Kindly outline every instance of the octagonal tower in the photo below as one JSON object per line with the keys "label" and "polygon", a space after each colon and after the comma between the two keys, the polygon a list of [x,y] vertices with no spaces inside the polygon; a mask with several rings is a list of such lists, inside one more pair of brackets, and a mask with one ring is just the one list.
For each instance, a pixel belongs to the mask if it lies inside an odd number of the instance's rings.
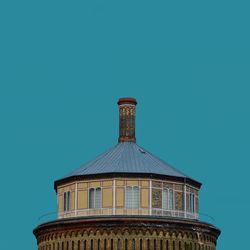
{"label": "octagonal tower", "polygon": [[199,190],[202,184],[189,177],[158,158],[143,148],[136,144],[135,128],[136,108],[137,101],[133,98],[122,98],[118,100],[119,110],[119,133],[118,144],[95,159],[85,164],[68,175],[56,181],[54,185],[58,200],[58,219],[40,225],[34,230],[39,250],[131,250],[215,250],[220,230],[210,224],[199,221]]}

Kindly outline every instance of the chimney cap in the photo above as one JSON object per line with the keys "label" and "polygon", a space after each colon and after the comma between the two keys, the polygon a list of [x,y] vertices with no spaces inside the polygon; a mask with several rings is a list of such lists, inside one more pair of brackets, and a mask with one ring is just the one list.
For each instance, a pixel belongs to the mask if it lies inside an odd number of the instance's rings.
{"label": "chimney cap", "polygon": [[123,97],[125,98],[120,98],[117,103],[118,105],[127,104],[132,104],[136,105],[137,103],[136,99],[131,97]]}

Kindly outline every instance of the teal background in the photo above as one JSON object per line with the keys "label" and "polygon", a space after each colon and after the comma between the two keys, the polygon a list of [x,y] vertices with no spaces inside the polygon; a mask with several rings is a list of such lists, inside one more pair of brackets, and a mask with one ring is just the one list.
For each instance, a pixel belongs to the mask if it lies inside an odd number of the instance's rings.
{"label": "teal background", "polygon": [[223,230],[218,242],[218,250],[246,249],[248,245],[250,200],[249,190],[250,106],[249,94],[250,70],[249,1],[106,1],[102,0],[82,1],[2,1],[0,3],[0,148],[1,190],[0,209],[1,213],[0,244],[2,250],[22,249],[29,250],[36,249],[36,242],[32,232],[33,228],[43,221],[54,219],[40,216],[56,211],[56,195],[53,189],[53,182],[117,143],[118,129],[118,111],[116,102],[119,97],[132,96],[138,99],[137,118],[137,143],[187,174],[203,183],[200,195],[200,211],[215,218],[200,216]]}

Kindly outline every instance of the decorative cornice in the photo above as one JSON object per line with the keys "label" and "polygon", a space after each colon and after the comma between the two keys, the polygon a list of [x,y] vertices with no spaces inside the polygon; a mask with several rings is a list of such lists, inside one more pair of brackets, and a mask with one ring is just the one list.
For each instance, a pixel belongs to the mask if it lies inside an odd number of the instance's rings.
{"label": "decorative cornice", "polygon": [[211,224],[204,222],[183,219],[161,218],[157,217],[139,216],[134,217],[132,216],[114,216],[110,217],[81,217],[66,219],[61,219],[53,221],[48,222],[40,225],[33,230],[34,235],[38,238],[44,234],[59,233],[66,232],[64,231],[70,232],[82,230],[89,232],[87,233],[98,231],[105,229],[105,230],[113,232],[117,230],[122,229],[123,232],[127,230],[129,232],[133,230],[151,231],[157,230],[158,232],[164,230],[168,230],[173,233],[174,232],[183,232],[181,231],[197,232],[211,235],[217,239],[220,234],[220,230]]}

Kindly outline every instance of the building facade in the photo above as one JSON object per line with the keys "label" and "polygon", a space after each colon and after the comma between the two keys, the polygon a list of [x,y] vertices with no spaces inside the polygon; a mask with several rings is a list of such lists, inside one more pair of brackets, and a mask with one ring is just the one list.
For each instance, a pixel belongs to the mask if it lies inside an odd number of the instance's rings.
{"label": "building facade", "polygon": [[119,110],[119,135],[118,144],[103,154],[64,177],[55,181],[54,186],[57,194],[58,214],[58,219],[40,225],[33,230],[37,240],[38,250],[133,250],[215,250],[220,230],[210,224],[199,221],[199,190],[202,184],[189,177],[158,158],[143,148],[136,144],[135,129],[136,106],[137,102],[134,98],[122,98],[118,100]]}

